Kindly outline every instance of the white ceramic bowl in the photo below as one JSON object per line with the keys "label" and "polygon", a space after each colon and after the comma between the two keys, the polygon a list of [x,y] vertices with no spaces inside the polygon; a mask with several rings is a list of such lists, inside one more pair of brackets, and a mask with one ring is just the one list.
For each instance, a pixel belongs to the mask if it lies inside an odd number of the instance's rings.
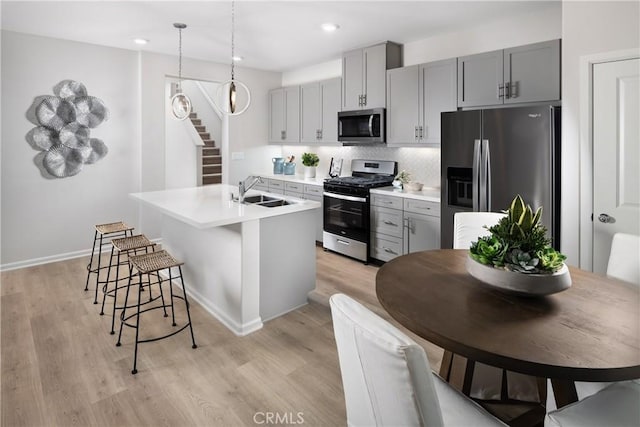
{"label": "white ceramic bowl", "polygon": [[405,188],[409,191],[421,191],[423,187],[423,183],[421,183],[416,181],[412,181],[405,184]]}
{"label": "white ceramic bowl", "polygon": [[466,262],[466,267],[469,274],[488,286],[498,289],[505,292],[525,296],[532,297],[548,295],[563,291],[569,288],[572,282],[568,268],[564,264],[558,272],[547,274],[527,274],[496,268],[478,263],[469,256]]}

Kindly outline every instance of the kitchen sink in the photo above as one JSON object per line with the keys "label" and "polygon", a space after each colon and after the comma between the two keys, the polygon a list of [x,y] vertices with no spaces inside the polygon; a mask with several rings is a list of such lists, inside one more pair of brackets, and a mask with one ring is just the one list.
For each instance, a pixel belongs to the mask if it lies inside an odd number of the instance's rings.
{"label": "kitchen sink", "polygon": [[281,200],[273,197],[267,196],[260,194],[262,195],[248,196],[244,198],[244,203],[250,204],[261,203],[272,201],[277,201]]}
{"label": "kitchen sink", "polygon": [[292,204],[286,200],[280,199],[274,199],[274,200],[262,202],[263,203],[257,203],[258,206],[262,206],[272,208],[270,207],[275,207],[288,205]]}

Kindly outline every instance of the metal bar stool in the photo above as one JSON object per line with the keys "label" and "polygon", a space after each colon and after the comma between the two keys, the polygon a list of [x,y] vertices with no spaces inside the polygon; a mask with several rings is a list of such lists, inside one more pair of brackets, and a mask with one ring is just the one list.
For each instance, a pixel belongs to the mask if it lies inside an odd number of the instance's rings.
{"label": "metal bar stool", "polygon": [[[117,294],[119,289],[123,289],[126,285],[118,286],[119,281],[127,278],[125,277],[120,278],[119,274],[121,265],[128,265],[128,258],[131,254],[138,255],[138,251],[144,250],[144,253],[149,253],[149,249],[155,250],[156,243],[151,242],[144,234],[138,235],[111,239],[112,246],[106,280],[103,286],[103,295],[100,315],[104,315],[104,309],[106,296],[114,298],[112,312],[111,329],[110,334],[115,334],[114,326],[115,324],[115,315],[116,309],[122,308],[122,306],[117,306]],[[115,267],[115,280],[110,280],[112,267]],[[113,282],[114,286],[109,290],[109,283]],[[127,259],[122,261],[122,255],[126,255]],[[151,287],[149,287],[150,299],[151,297]],[[164,304],[164,298],[161,292],[162,299]],[[116,261],[114,266],[114,256]]]}
{"label": "metal bar stool", "polygon": [[[193,331],[188,301],[181,268],[184,263],[176,260],[165,250],[129,257],[129,276],[123,309],[120,315],[121,320],[117,346],[121,346],[121,339],[123,324],[136,329],[136,335],[134,351],[134,360],[132,374],[137,374],[137,356],[139,343],[158,341],[172,336],[189,327],[192,341],[192,348],[197,348]],[[187,314],[188,322],[177,330],[162,336],[141,340],[139,336],[140,314],[157,309],[171,307],[172,317],[172,326],[177,326],[175,319],[174,298],[184,299]],[[143,309],[140,307],[161,298],[157,296],[142,303],[142,286],[138,286],[138,299],[136,305],[137,309],[135,313],[127,315],[128,306],[129,291],[132,285],[133,271],[134,267],[137,271],[138,285],[143,284],[142,275],[146,273],[149,285],[158,284],[162,289],[162,270],[167,270],[169,287],[171,294],[171,301],[169,305],[164,303]],[[183,292],[183,296],[173,294],[172,278],[171,270],[174,266],[178,268],[180,281]],[[151,277],[154,273],[159,281],[151,283]],[[135,324],[126,322],[135,317]]]}
{"label": "metal bar stool", "polygon": [[[94,299],[94,304],[98,303],[97,298],[99,284],[103,282],[99,278],[101,270],[107,268],[106,266],[101,266],[101,254],[103,245],[110,242],[103,242],[104,238],[110,239],[108,238],[126,237],[128,232],[130,237],[132,236],[134,227],[131,227],[121,221],[119,222],[95,225],[94,237],[90,262],[87,266],[87,276],[85,288],[87,292],[92,272],[96,274],[96,285]],[[93,266],[96,249],[96,244],[99,240],[97,262],[97,266],[95,269]]]}

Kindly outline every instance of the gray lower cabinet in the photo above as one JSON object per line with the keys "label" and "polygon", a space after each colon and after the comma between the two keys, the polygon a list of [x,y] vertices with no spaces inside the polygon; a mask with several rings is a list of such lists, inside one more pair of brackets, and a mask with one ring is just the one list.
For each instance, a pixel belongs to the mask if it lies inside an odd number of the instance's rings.
{"label": "gray lower cabinet", "polygon": [[[322,242],[323,228],[323,212],[322,208],[323,202],[323,196],[322,198],[323,189],[322,185],[305,184],[296,182],[274,180],[270,178],[269,182],[275,181],[279,181],[283,187],[283,194],[302,199],[317,201],[321,203],[321,208],[316,211],[316,229],[315,231],[316,241]],[[275,186],[276,192],[280,192]]]}
{"label": "gray lower cabinet", "polygon": [[269,142],[274,143],[300,143],[300,86],[292,86],[271,90],[269,93]]}
{"label": "gray lower cabinet", "polygon": [[384,108],[386,104],[386,70],[401,66],[401,45],[389,42],[376,45],[343,53],[342,58],[342,102],[341,106],[343,111],[376,108]]}
{"label": "gray lower cabinet", "polygon": [[311,83],[300,86],[300,141],[307,144],[322,143],[337,143],[337,114],[340,110],[341,96],[341,78],[335,78]]}
{"label": "gray lower cabinet", "polygon": [[400,197],[372,194],[371,201],[371,215],[370,256],[375,259],[386,262],[401,255],[423,250],[436,249],[440,247],[440,217],[439,203],[413,199],[408,199]]}
{"label": "gray lower cabinet", "polygon": [[457,71],[455,58],[442,61],[399,68],[387,71],[387,144],[391,146],[396,145],[422,144],[439,145],[441,137],[440,130],[440,116],[441,112],[455,111],[457,107]]}
{"label": "gray lower cabinet", "polygon": [[404,242],[403,253],[406,254],[426,250],[431,250],[440,248],[440,212],[438,203],[408,199],[404,199]]}
{"label": "gray lower cabinet", "polygon": [[537,43],[517,47],[458,58],[458,107],[470,107],[535,102],[555,101],[560,99],[560,40],[553,40],[545,42]]}

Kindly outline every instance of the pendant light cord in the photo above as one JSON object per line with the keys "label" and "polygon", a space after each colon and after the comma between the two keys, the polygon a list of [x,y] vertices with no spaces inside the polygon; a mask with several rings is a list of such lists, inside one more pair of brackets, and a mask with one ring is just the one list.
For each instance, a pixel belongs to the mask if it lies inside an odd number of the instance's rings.
{"label": "pendant light cord", "polygon": [[235,4],[234,0],[232,0],[231,3],[231,81],[234,81],[235,54],[235,41],[234,37],[235,29]]}
{"label": "pendant light cord", "polygon": [[181,84],[182,78],[181,79],[182,61],[182,28],[179,28],[179,75],[178,92],[182,92]]}

